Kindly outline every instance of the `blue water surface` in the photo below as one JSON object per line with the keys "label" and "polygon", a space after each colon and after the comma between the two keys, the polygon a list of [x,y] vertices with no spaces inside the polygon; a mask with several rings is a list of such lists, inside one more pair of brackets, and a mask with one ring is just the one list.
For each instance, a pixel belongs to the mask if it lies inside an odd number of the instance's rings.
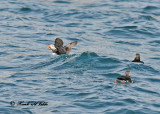
{"label": "blue water surface", "polygon": [[[160,0],[0,0],[0,114],[51,114],[55,113],[60,114],[160,114],[160,41]],[[72,52],[68,55],[52,55],[51,50],[47,49],[47,44],[54,44],[54,40],[58,37],[62,38],[65,45],[73,41],[78,41],[78,45],[73,48]],[[126,70],[130,70],[133,83],[112,83],[117,77],[123,75]],[[49,104],[44,106],[18,105],[19,101],[29,102],[30,101],[34,102],[43,101]],[[141,59],[146,64],[136,64],[131,62],[137,52],[141,54]],[[9,105],[12,100],[16,104]]]}

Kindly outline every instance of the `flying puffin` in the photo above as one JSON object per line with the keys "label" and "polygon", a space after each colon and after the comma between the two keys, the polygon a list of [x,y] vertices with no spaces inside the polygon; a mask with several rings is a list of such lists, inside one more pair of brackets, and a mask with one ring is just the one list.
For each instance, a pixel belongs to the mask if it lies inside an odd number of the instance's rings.
{"label": "flying puffin", "polygon": [[65,54],[69,54],[71,51],[73,46],[74,48],[75,44],[76,46],[78,42],[76,41],[70,43],[65,46],[63,46],[63,42],[62,39],[58,38],[55,39],[55,44],[52,44],[48,45],[48,48],[52,50],[52,52],[58,54],[58,55]]}

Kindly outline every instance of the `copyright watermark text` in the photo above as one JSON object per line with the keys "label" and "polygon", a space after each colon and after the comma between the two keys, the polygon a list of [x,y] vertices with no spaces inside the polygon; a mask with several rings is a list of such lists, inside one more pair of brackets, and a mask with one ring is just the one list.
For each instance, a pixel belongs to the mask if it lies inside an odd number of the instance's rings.
{"label": "copyright watermark text", "polygon": [[22,101],[14,102],[16,101],[11,101],[10,104],[12,106],[48,106],[48,102],[42,101]]}

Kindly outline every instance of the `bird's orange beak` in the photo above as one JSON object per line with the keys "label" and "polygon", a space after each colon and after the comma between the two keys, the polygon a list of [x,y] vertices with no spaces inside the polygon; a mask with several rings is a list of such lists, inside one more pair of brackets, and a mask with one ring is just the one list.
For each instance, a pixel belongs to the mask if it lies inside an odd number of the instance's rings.
{"label": "bird's orange beak", "polygon": [[50,45],[48,45],[48,49],[50,49]]}

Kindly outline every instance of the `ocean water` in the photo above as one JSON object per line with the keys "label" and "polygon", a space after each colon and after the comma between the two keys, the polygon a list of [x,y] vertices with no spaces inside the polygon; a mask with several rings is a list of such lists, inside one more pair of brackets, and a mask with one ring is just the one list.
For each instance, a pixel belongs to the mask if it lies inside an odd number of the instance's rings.
{"label": "ocean water", "polygon": [[[160,0],[13,0],[0,0],[0,114],[7,114],[74,114],[160,114],[160,32]],[[47,48],[47,44],[54,44],[54,40],[58,37],[62,38],[65,44],[69,43],[73,41],[78,41],[78,45],[73,48],[72,52],[68,55],[52,55],[52,51]],[[123,75],[126,70],[130,70],[133,83],[112,83],[117,77]],[[141,54],[141,59],[146,64],[136,64],[131,62],[137,52]],[[41,101],[45,102],[47,105],[41,105],[36,104],[32,107],[32,103],[36,103]],[[24,103],[32,102],[25,106],[19,103],[24,101]]]}

